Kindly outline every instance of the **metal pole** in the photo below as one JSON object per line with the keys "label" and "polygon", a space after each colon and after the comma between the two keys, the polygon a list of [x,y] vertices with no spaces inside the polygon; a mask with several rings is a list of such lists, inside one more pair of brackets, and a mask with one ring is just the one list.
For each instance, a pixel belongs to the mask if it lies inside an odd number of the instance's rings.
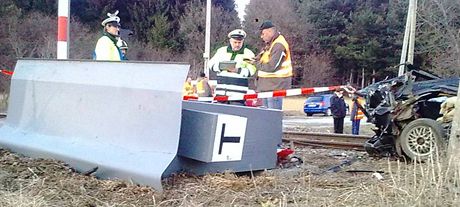
{"label": "metal pole", "polygon": [[206,3],[206,21],[205,40],[205,51],[203,55],[204,59],[204,66],[203,70],[206,75],[206,77],[209,77],[208,63],[210,56],[210,40],[211,22],[211,0],[207,0]]}
{"label": "metal pole", "polygon": [[411,0],[413,1],[412,8],[411,20],[410,31],[409,45],[407,61],[408,63],[413,64],[414,56],[415,39],[416,27],[416,16],[417,4],[417,0]]}
{"label": "metal pole", "polygon": [[69,18],[70,4],[70,0],[59,0],[58,3],[58,25],[57,46],[57,59],[68,59],[69,55],[68,56],[68,52],[69,26],[68,28],[69,22]]}
{"label": "metal pole", "polygon": [[398,76],[402,76],[404,74],[405,64],[407,56],[408,45],[410,34],[411,16],[412,10],[413,0],[410,0],[409,3],[407,17],[406,21],[405,32],[403,42],[402,50],[401,54],[400,63],[398,74]]}

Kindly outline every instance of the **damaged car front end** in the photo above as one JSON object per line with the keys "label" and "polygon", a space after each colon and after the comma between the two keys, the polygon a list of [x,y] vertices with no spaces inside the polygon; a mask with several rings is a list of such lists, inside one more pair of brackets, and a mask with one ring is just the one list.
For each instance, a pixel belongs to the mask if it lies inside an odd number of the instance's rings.
{"label": "damaged car front end", "polygon": [[365,113],[369,121],[376,125],[373,129],[375,135],[365,143],[365,149],[370,155],[379,157],[386,156],[405,156],[414,160],[423,160],[446,146],[449,133],[451,122],[441,123],[435,120],[441,116],[439,112],[441,104],[446,98],[456,96],[459,82],[459,78],[443,79],[422,71],[413,70],[404,75],[393,79],[382,81],[367,87],[357,92],[366,98]]}

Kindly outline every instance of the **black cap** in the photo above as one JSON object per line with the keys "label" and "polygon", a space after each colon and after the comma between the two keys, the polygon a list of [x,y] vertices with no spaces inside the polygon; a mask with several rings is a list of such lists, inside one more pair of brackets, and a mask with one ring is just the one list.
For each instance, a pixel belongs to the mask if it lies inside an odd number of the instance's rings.
{"label": "black cap", "polygon": [[262,30],[274,27],[273,23],[271,21],[267,20],[268,21],[264,21],[260,27],[259,31],[260,30]]}

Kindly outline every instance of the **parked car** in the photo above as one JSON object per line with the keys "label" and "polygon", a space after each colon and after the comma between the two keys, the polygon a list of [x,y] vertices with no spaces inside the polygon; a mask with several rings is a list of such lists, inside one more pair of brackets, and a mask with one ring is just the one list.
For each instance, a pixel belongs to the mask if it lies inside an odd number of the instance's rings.
{"label": "parked car", "polygon": [[329,116],[331,115],[330,104],[330,98],[334,95],[332,94],[322,94],[324,95],[319,95],[311,96],[307,98],[304,104],[304,112],[307,116],[311,116],[314,114],[320,113],[326,115],[324,116]]}
{"label": "parked car", "polygon": [[[311,116],[318,113],[323,114],[326,116],[331,116],[330,104],[330,100],[333,95],[334,94],[324,94],[320,95],[317,95],[308,97],[305,102],[304,105],[304,112],[307,116]],[[347,102],[346,105],[346,114],[348,115],[350,112],[350,108]]]}

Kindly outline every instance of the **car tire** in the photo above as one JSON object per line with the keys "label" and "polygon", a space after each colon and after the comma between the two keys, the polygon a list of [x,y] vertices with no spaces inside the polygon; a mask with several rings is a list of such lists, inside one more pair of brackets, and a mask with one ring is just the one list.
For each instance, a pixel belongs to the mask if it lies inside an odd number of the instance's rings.
{"label": "car tire", "polygon": [[307,113],[306,112],[307,116],[312,116],[314,114],[312,113]]}
{"label": "car tire", "polygon": [[443,129],[441,125],[434,120],[425,118],[421,118],[413,121],[406,125],[403,129],[400,135],[400,143],[402,150],[407,157],[415,161],[420,161],[422,162],[428,160],[432,155],[434,159],[435,158],[445,152],[446,147],[446,143],[444,137]]}
{"label": "car tire", "polygon": [[328,108],[324,114],[326,116],[331,116],[332,114],[330,109]]}

